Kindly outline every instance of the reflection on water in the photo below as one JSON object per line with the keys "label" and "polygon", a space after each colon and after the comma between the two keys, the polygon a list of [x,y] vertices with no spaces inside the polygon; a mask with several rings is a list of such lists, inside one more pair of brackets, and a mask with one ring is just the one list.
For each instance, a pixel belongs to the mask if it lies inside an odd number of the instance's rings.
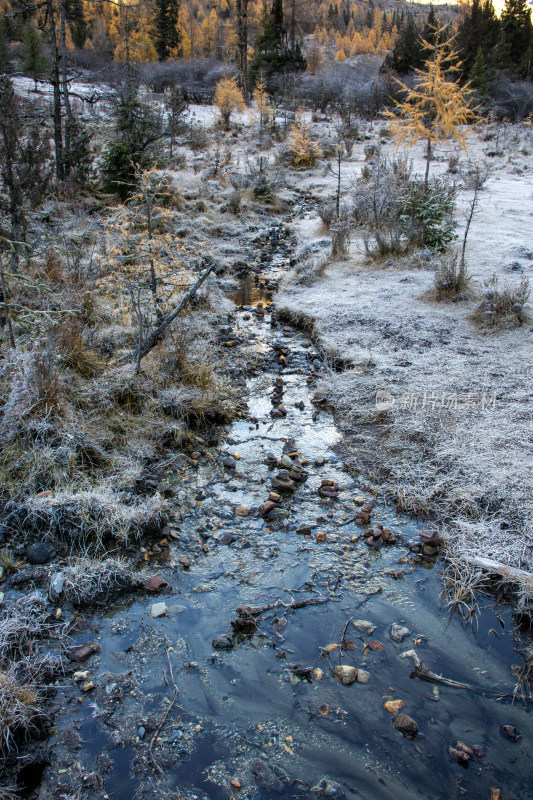
{"label": "reflection on water", "polygon": [[250,273],[239,281],[239,286],[237,290],[229,295],[229,299],[233,301],[237,307],[244,306],[256,306],[259,302],[266,303],[270,301],[271,293],[267,290],[263,281],[255,273]]}

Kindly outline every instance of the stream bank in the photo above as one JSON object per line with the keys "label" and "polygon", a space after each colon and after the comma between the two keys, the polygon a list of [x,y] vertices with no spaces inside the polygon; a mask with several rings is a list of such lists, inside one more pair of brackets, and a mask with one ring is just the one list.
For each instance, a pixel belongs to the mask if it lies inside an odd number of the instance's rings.
{"label": "stream bank", "polygon": [[[192,461],[189,453],[177,454],[163,477],[172,494],[170,520],[162,540],[144,553],[146,576],[156,573],[169,585],[157,596],[132,596],[80,623],[71,643],[99,642],[100,650],[80,666],[92,688],[83,693],[69,675],[58,681],[54,737],[41,749],[47,768],[39,798],[144,798],[317,797],[412,798],[491,797],[491,789],[500,789],[505,797],[530,798],[528,749],[532,731],[530,706],[511,702],[515,681],[512,669],[528,639],[517,630],[510,607],[485,602],[472,628],[447,615],[440,602],[439,553],[420,554],[420,533],[425,526],[395,512],[355,470],[347,474],[336,452],[341,436],[329,411],[313,402],[322,356],[309,337],[277,321],[271,294],[290,263],[290,247],[281,227],[270,234],[272,257],[259,275],[245,275],[232,295],[237,311],[221,320],[220,342],[234,348],[236,360],[256,354],[248,369],[247,414],[226,428],[220,446],[206,444]],[[414,678],[412,660],[400,656],[413,648],[431,672],[478,689],[455,688]],[[346,685],[334,676],[338,664],[360,670],[356,681]],[[476,749],[468,760],[458,760],[457,742]],[[369,503],[370,523],[353,519]],[[390,530],[389,536],[363,536],[370,524],[376,532]],[[418,733],[400,718],[404,713],[415,722]],[[164,614],[154,617],[155,603],[164,603]]]}

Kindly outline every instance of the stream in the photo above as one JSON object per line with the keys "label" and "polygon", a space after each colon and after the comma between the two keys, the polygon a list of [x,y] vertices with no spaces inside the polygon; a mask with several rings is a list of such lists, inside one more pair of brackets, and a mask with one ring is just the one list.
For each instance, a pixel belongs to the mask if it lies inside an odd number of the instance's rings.
{"label": "stream", "polygon": [[[170,462],[163,480],[174,488],[170,545],[146,554],[147,576],[157,573],[173,587],[167,594],[137,596],[96,614],[72,642],[99,641],[101,653],[84,664],[96,689],[82,697],[74,690],[56,719],[55,779],[67,787],[79,766],[95,777],[82,783],[91,796],[123,800],[142,797],[222,798],[310,798],[319,796],[393,800],[420,798],[491,798],[491,789],[501,789],[504,800],[533,798],[530,758],[533,723],[530,704],[511,700],[516,680],[511,665],[522,665],[527,633],[519,631],[510,607],[484,599],[472,626],[447,613],[440,598],[442,563],[438,555],[416,556],[409,548],[425,525],[400,515],[361,478],[346,472],[335,450],[341,436],[329,411],[312,403],[323,360],[308,336],[276,321],[271,308],[271,290],[288,265],[287,246],[274,230],[271,259],[260,274],[242,278],[232,296],[237,311],[221,322],[221,340],[254,349],[258,360],[247,384],[248,414],[227,427],[218,446],[205,445],[196,467],[183,455]],[[306,473],[265,518],[262,512],[282,458]],[[494,693],[438,685],[412,676],[413,661],[399,655],[412,648],[432,672]],[[363,535],[367,527],[352,519],[366,502],[374,502],[370,523],[390,528],[392,542],[370,549]],[[331,673],[340,662],[370,672],[369,682],[343,685]],[[417,721],[418,735],[411,739],[393,725],[394,714],[384,708],[387,701],[403,701],[393,708]],[[485,749],[462,764],[448,753],[459,741]],[[238,607],[272,607],[259,613],[241,613],[250,630],[233,631]],[[166,602],[167,614],[155,619],[149,612],[153,602]],[[390,636],[393,624],[408,630],[401,642]],[[371,623],[375,631],[356,629],[350,620]],[[213,647],[213,639],[226,636],[228,649]],[[515,726],[519,734],[511,739],[502,726]],[[169,665],[179,694],[172,707],[174,692]],[[318,493],[321,485],[331,489],[329,498]]]}

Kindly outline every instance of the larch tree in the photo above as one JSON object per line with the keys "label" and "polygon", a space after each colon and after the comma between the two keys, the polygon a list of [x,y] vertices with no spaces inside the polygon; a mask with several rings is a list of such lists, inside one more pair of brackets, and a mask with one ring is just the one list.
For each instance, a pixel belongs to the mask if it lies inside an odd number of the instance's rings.
{"label": "larch tree", "polygon": [[263,131],[266,124],[272,121],[274,116],[274,109],[270,103],[270,99],[267,90],[266,83],[261,75],[257,82],[253,93],[254,109],[254,114],[259,124],[259,141],[262,142]]}
{"label": "larch tree", "polygon": [[393,138],[398,146],[404,142],[408,147],[420,142],[426,142],[425,152],[426,164],[424,184],[427,189],[430,165],[434,145],[442,141],[453,140],[466,151],[466,126],[477,121],[478,117],[476,110],[472,105],[472,90],[470,84],[461,85],[457,78],[461,70],[456,51],[451,48],[450,42],[438,41],[433,45],[424,40],[423,45],[430,54],[423,69],[416,69],[417,77],[414,87],[410,88],[401,81],[397,81],[404,93],[404,100],[395,101],[395,110],[385,112],[389,120]]}
{"label": "larch tree", "polygon": [[229,130],[231,114],[235,111],[242,111],[246,108],[244,98],[235,79],[233,78],[223,78],[217,83],[214,99],[214,103],[219,109],[222,119],[223,125],[225,130]]}

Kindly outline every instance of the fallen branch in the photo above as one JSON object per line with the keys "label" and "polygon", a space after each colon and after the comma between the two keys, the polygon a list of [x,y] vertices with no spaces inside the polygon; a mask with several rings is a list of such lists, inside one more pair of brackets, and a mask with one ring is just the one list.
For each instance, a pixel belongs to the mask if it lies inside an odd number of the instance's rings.
{"label": "fallen branch", "polygon": [[513,697],[513,695],[497,689],[491,688],[478,687],[441,676],[428,669],[420,659],[414,650],[410,650],[400,654],[400,658],[412,658],[414,666],[414,674],[422,680],[448,686],[452,688],[456,688],[485,693],[495,694],[501,697]]}
{"label": "fallen branch", "polygon": [[203,271],[198,279],[187,291],[176,308],[169,314],[164,317],[160,323],[145,340],[142,345],[126,356],[118,360],[117,364],[120,365],[124,364],[131,360],[136,360],[138,364],[161,340],[166,331],[178,315],[189,302],[216,266],[215,262],[208,257],[204,257],[201,262],[208,267]]}
{"label": "fallen branch", "polygon": [[486,558],[478,556],[463,555],[463,560],[472,565],[480,568],[488,572],[499,576],[506,581],[516,583],[524,587],[533,594],[533,574],[517,568]]}
{"label": "fallen branch", "polygon": [[[267,604],[261,607],[252,607],[248,613],[255,616],[280,607],[294,610],[313,605],[317,605],[329,602],[335,600],[334,596],[331,595],[325,598],[311,598],[300,601],[294,601],[291,603],[285,603],[279,599],[273,603]],[[236,611],[240,614],[239,608],[243,610],[248,607],[239,607]]]}
{"label": "fallen branch", "polygon": [[150,742],[149,749],[149,755],[153,765],[157,772],[164,778],[164,771],[157,762],[153,754],[153,747],[159,736],[178,697],[179,691],[175,681],[168,650],[167,648],[166,652],[170,675],[172,681],[174,693],[173,697],[167,709],[159,726],[156,730]]}
{"label": "fallen branch", "polygon": [[353,621],[354,617],[350,617],[347,621],[344,627],[343,633],[341,639],[341,648],[342,648],[346,640],[345,638],[349,624]]}

